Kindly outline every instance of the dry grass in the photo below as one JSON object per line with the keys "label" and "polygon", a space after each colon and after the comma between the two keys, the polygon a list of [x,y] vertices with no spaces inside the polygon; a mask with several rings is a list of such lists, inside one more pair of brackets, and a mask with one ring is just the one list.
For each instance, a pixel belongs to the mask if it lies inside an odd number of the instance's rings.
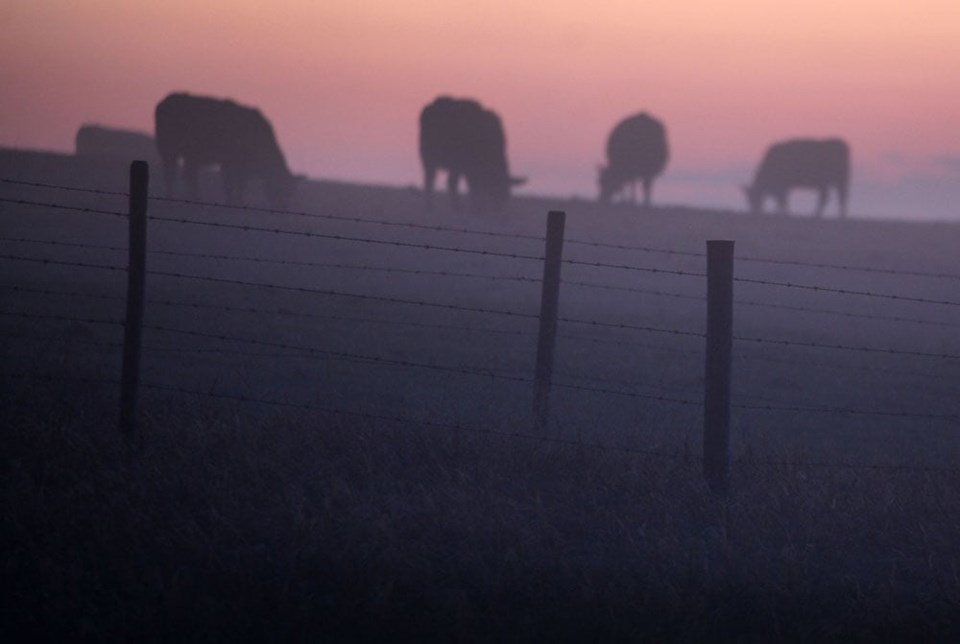
{"label": "dry grass", "polygon": [[143,407],[144,446],[132,455],[113,430],[113,405],[81,390],[20,389],[8,382],[2,399],[6,428],[2,434],[4,630],[31,640],[256,641],[690,641],[948,640],[960,634],[957,474],[737,466],[729,500],[716,499],[700,484],[699,465],[485,436],[452,435],[438,430],[357,422],[322,416],[254,416],[242,408],[211,407],[205,401],[152,400]]}

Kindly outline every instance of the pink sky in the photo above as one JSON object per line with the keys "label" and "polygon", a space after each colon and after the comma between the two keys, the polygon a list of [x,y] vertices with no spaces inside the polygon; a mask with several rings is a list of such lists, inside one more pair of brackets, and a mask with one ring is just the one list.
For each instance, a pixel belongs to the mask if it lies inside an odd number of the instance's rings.
{"label": "pink sky", "polygon": [[960,219],[960,3],[954,0],[782,1],[761,0],[613,2],[408,0],[377,2],[290,0],[137,0],[5,0],[0,3],[0,146],[70,151],[77,128],[87,122],[151,131],[153,106],[170,91],[181,90],[233,99],[259,107],[272,122],[292,169],[310,176],[403,185],[420,183],[415,124],[420,108],[440,93],[474,97],[501,114],[507,133],[511,170],[531,179],[524,193],[592,196],[607,134],[619,119],[643,109],[663,119],[668,129],[672,158],[654,196],[664,202],[740,207],[736,184],[747,180],[768,143],[793,136],[842,136],[852,144],[855,175],[850,209],[856,214]]}

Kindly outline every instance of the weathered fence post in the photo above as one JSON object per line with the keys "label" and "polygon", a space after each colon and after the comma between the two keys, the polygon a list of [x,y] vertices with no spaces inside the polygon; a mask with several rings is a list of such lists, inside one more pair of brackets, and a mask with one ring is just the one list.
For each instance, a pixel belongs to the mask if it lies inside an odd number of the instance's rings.
{"label": "weathered fence post", "polygon": [[146,236],[146,220],[149,167],[146,161],[132,161],[130,168],[129,222],[129,254],[126,321],[125,319],[119,426],[121,432],[132,437],[135,431],[136,401],[137,402],[145,284]]}
{"label": "weathered fence post", "polygon": [[724,495],[728,489],[729,457],[730,397],[733,310],[733,267],[734,241],[707,241],[707,317],[703,453],[704,475],[712,491]]}
{"label": "weathered fence post", "polygon": [[552,376],[557,323],[562,251],[566,213],[562,211],[550,211],[548,215],[545,258],[541,300],[540,318],[535,372],[535,387],[533,407],[535,431],[542,432],[546,426],[548,415],[548,400]]}

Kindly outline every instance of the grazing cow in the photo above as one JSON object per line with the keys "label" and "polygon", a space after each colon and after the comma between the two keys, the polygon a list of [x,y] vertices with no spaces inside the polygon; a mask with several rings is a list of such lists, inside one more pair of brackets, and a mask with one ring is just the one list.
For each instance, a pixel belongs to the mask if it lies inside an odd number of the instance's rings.
{"label": "grazing cow", "polygon": [[157,104],[155,112],[156,144],[163,162],[167,195],[172,194],[180,160],[183,165],[183,172],[191,197],[199,199],[198,172],[202,166],[219,165],[227,203],[238,204],[248,179],[262,179],[267,198],[274,207],[285,209],[294,190],[296,181],[289,171],[270,122],[257,109],[243,106],[231,101],[174,92]]}
{"label": "grazing cow", "polygon": [[607,153],[608,165],[599,167],[599,201],[608,202],[628,185],[631,203],[636,203],[636,181],[642,182],[644,197],[644,206],[650,206],[653,180],[665,170],[668,159],[668,147],[665,129],[661,122],[645,113],[640,113],[623,120],[612,131],[607,142]]}
{"label": "grazing cow", "polygon": [[796,139],[774,144],[768,148],[756,173],[753,183],[744,187],[750,210],[755,213],[762,212],[767,196],[777,200],[780,212],[787,213],[789,192],[794,188],[810,188],[820,192],[815,216],[822,216],[830,188],[836,188],[840,216],[845,218],[850,172],[850,154],[848,146],[842,139],[813,140],[809,139]]}
{"label": "grazing cow", "polygon": [[127,161],[144,160],[151,164],[156,164],[159,158],[154,138],[146,133],[136,131],[110,128],[89,124],[84,124],[78,130],[76,136],[75,156],[120,159]]}
{"label": "grazing cow", "polygon": [[447,185],[454,207],[459,207],[458,187],[461,176],[466,178],[472,209],[476,212],[490,211],[501,212],[509,198],[511,186],[521,184],[526,180],[509,177],[505,138],[500,118],[495,112],[485,109],[477,101],[441,96],[425,107],[420,114],[420,155],[424,171],[427,208],[431,206],[437,170],[444,169],[447,173]]}

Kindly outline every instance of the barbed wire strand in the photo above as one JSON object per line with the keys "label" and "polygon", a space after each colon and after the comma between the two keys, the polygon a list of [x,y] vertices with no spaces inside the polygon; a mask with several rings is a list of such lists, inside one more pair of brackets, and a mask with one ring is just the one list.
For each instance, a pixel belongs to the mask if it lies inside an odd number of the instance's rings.
{"label": "barbed wire strand", "polygon": [[[213,310],[226,312],[273,315],[283,317],[329,320],[333,321],[356,322],[460,331],[475,333],[487,333],[533,337],[537,332],[514,329],[499,329],[461,325],[419,322],[402,320],[301,312],[278,309],[269,309],[250,306],[236,306],[215,304],[207,302],[188,302],[157,298],[146,298],[146,304],[153,305],[189,308],[197,310]],[[17,286],[7,287],[16,292],[73,297],[86,297],[121,302],[126,301],[125,296],[89,293],[81,291],[66,291]]]}
{"label": "barbed wire strand", "polygon": [[910,302],[954,306],[960,306],[960,301],[939,300],[912,296],[906,296],[848,289],[836,288],[786,282],[782,282],[759,279],[734,277],[733,281],[738,282],[795,289],[809,290],[819,292],[887,299]]}
{"label": "barbed wire strand", "polygon": [[[143,325],[145,330],[168,332],[190,336],[229,342],[237,342],[259,346],[309,352],[335,358],[395,366],[419,368],[457,374],[469,375],[516,382],[533,383],[534,379],[528,376],[505,374],[477,368],[452,367],[411,361],[309,347],[284,343],[182,329],[157,325]],[[616,395],[689,405],[700,405],[700,402],[651,395],[575,385],[568,383],[553,383],[557,386],[575,390]]]}
{"label": "barbed wire strand", "polygon": [[544,257],[540,255],[532,255],[517,253],[509,253],[485,249],[475,249],[435,244],[419,243],[361,237],[349,235],[292,230],[279,227],[269,227],[196,220],[184,218],[161,216],[152,216],[151,221],[233,230],[320,239],[382,245],[423,250],[473,254],[482,256],[537,261],[543,261]]}
{"label": "barbed wire strand", "polygon": [[[511,281],[539,283],[539,278],[522,276],[496,275],[452,271],[415,269],[368,265],[288,260],[230,255],[155,250],[147,252],[154,255],[262,263],[278,265],[299,266],[444,277],[484,279],[499,281]],[[891,316],[849,312],[815,307],[807,307],[737,299],[737,305],[839,316],[848,318],[920,324],[947,327],[960,327],[959,323],[898,316]],[[568,286],[625,292],[698,301],[704,301],[706,296],[670,292],[657,289],[621,286],[578,280],[566,280],[561,284]],[[0,237],[0,241],[6,241],[59,246],[74,248],[127,252],[125,247],[45,240]],[[23,256],[6,256],[10,258],[31,261]],[[874,294],[879,297],[888,297],[884,294]]]}
{"label": "barbed wire strand", "polygon": [[0,181],[7,184],[58,190],[103,195],[129,197],[129,193],[86,187],[70,186],[32,181],[6,178],[0,176]]}
{"label": "barbed wire strand", "polygon": [[[460,332],[501,334],[528,337],[536,335],[534,331],[515,330],[440,324],[358,317],[276,311],[251,307],[236,307],[203,303],[176,302],[163,300],[148,300],[148,304],[168,305],[187,308],[221,310],[232,312],[267,314],[339,321],[369,323],[456,331]],[[880,367],[862,367],[845,362],[839,363],[827,363],[789,359],[780,359],[769,356],[754,356],[739,354],[733,357],[738,360],[773,362],[794,365],[800,364],[817,368],[834,369],[838,368],[869,373],[879,372],[942,379],[939,375],[928,372],[908,371],[901,369],[887,369]],[[558,334],[559,338],[577,341],[635,347],[656,351],[679,354],[691,358],[702,359],[703,349],[682,349],[642,343],[595,338],[566,334]],[[82,296],[124,302],[124,297],[118,296],[15,287],[14,291],[71,296]],[[0,312],[5,314],[36,319],[44,318],[57,320],[107,324],[124,324],[114,320],[90,320],[74,317]],[[214,349],[170,347],[145,347],[146,350],[236,353],[242,352]],[[289,357],[302,357],[299,353]],[[249,354],[267,356],[272,354]]]}
{"label": "barbed wire strand", "polygon": [[810,342],[805,342],[777,339],[737,336],[733,336],[734,341],[750,342],[783,346],[815,348],[897,355],[954,360],[960,360],[960,355],[931,352],[892,349],[879,347],[870,347]]}
{"label": "barbed wire strand", "polygon": [[0,202],[18,205],[24,205],[54,209],[74,211],[86,214],[91,214],[106,215],[120,217],[127,217],[128,213],[114,211],[98,208],[74,205],[68,205],[19,199],[0,197]]}
{"label": "barbed wire strand", "polygon": [[[823,308],[788,305],[752,300],[735,299],[734,304],[738,306],[744,306],[839,316],[858,319],[866,319],[889,322],[915,323],[935,326],[954,327],[960,327],[960,323],[898,316],[891,316],[849,312]],[[630,287],[575,280],[564,280],[561,285],[606,290],[610,290],[696,301],[706,301],[706,296],[671,292],[654,289],[635,287]]]}
{"label": "barbed wire strand", "polygon": [[[399,222],[329,214],[282,210],[260,207],[224,204],[220,203],[167,197],[152,197],[153,200],[206,207],[240,210],[270,214],[295,215],[357,223],[414,228],[442,232],[450,232],[527,240],[543,242],[543,236],[430,225],[411,222]],[[960,274],[881,268],[819,262],[810,262],[746,256],[735,258],[740,261],[882,274],[960,280]],[[599,248],[632,251],[700,258],[706,256],[705,252],[685,251],[644,246],[592,241],[572,238],[564,243]],[[129,193],[116,191],[60,185],[12,179],[0,177],[0,182],[11,184],[113,196],[129,197]],[[106,214],[126,216],[126,213],[111,212]],[[51,203],[50,207],[62,207]],[[48,205],[36,203],[31,205]]]}
{"label": "barbed wire strand", "polygon": [[[406,417],[395,415],[353,411],[285,401],[279,401],[242,395],[197,391],[178,386],[146,382],[141,384],[142,388],[176,394],[292,408],[325,413],[407,424],[412,424],[492,436],[552,443],[575,447],[642,455],[665,459],[687,461],[701,461],[702,457],[685,452],[670,453],[661,451],[596,443],[589,443],[579,440],[469,427],[461,425]],[[838,463],[804,461],[798,462],[756,459],[751,457],[734,457],[731,462],[739,466],[753,466],[791,468],[804,467],[831,469],[895,471],[910,471],[930,473],[959,473],[960,468],[946,468],[917,465]],[[27,379],[58,383],[65,382],[119,386],[119,380],[103,378],[72,377],[0,372],[0,378]]]}
{"label": "barbed wire strand", "polygon": [[[470,278],[538,283],[543,281],[539,278],[513,275],[497,275],[440,270],[413,269],[387,266],[376,266],[365,264],[354,264],[268,258],[218,254],[196,253],[183,251],[147,250],[148,255],[245,262],[285,266],[338,269],[460,278]],[[44,240],[0,237],[0,242],[28,243],[91,250],[105,250],[125,253],[129,250],[125,247]]]}
{"label": "barbed wire strand", "polygon": [[90,268],[127,272],[127,266],[122,266],[73,261],[69,261],[5,254],[0,254],[0,259],[20,261],[50,265]]}
{"label": "barbed wire strand", "polygon": [[[228,342],[234,342],[322,355],[332,358],[397,366],[418,368],[518,382],[532,383],[535,379],[525,376],[496,373],[488,370],[438,365],[316,348],[279,342],[262,340],[155,325],[144,325],[144,329]],[[933,419],[957,422],[957,416],[864,410],[845,408],[824,408],[809,406],[742,405],[737,403],[734,408],[778,412],[808,412]],[[579,391],[621,396],[699,407],[702,402],[662,395],[649,394],[598,387],[590,387],[555,381],[554,386]],[[82,318],[67,318],[63,316],[27,314],[0,312],[4,315],[11,315],[32,319],[74,320],[88,323],[121,324],[114,320]],[[650,384],[641,386],[653,388]]]}
{"label": "barbed wire strand", "polygon": [[[156,272],[154,274],[249,286],[257,286],[283,290],[390,302],[476,313],[494,314],[531,319],[539,318],[538,314],[446,304],[381,296],[376,296],[302,287],[283,286],[199,276],[193,276],[176,273]],[[884,348],[809,342],[754,337],[734,336],[734,340],[738,341],[767,344],[782,346],[840,350],[954,360],[960,359],[960,355]],[[598,327],[658,333],[677,336],[705,337],[704,333],[650,326],[561,317],[557,321],[568,323]],[[113,268],[117,271],[117,267],[95,266],[99,268]]]}

